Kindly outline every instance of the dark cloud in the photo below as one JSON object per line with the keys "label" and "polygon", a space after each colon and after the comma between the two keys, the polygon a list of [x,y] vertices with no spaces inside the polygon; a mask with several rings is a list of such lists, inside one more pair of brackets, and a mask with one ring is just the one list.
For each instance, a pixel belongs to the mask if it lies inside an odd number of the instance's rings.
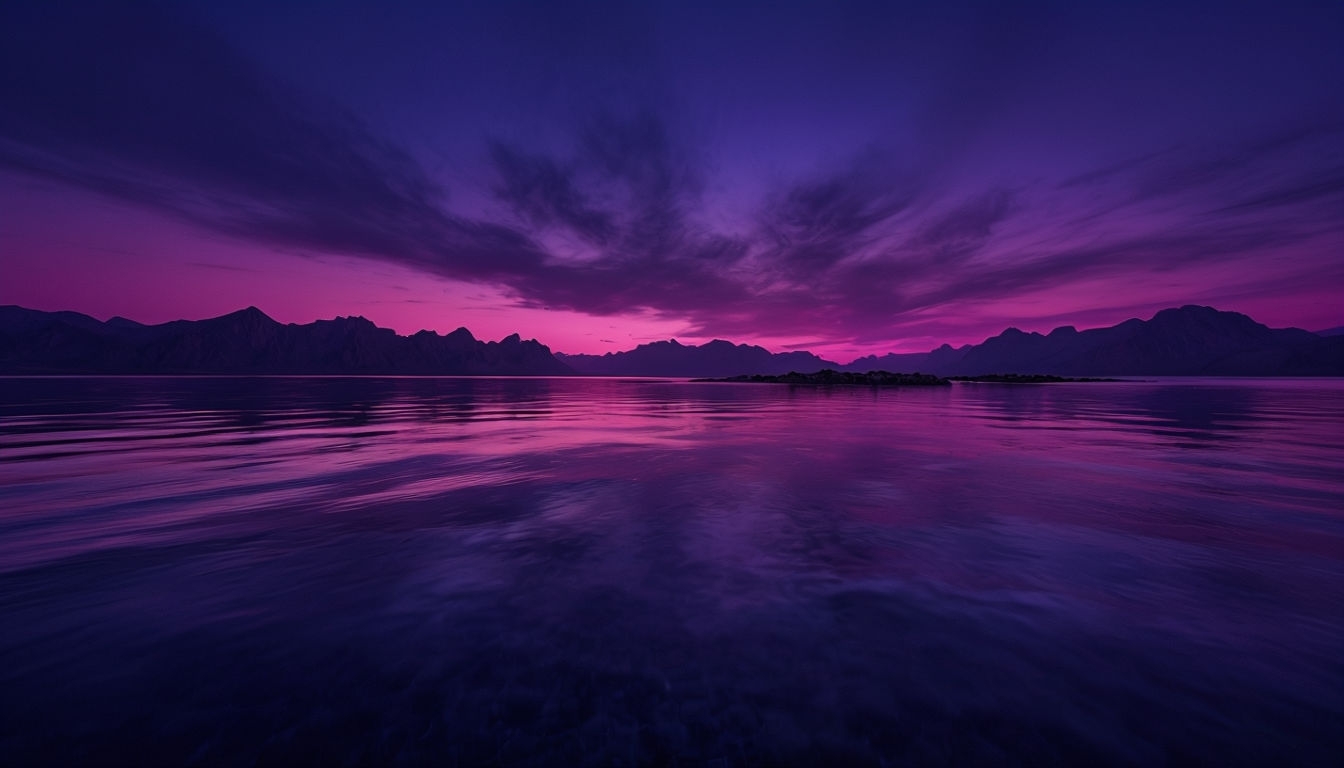
{"label": "dark cloud", "polygon": [[1074,176],[1061,184],[1060,189],[1103,188],[1107,186],[1123,190],[1124,196],[1115,204],[1129,206],[1161,201],[1169,203],[1192,199],[1209,212],[1223,214],[1253,208],[1306,202],[1339,194],[1340,177],[1344,175],[1344,125],[1334,118],[1327,116],[1260,135],[1196,146],[1184,144]]}
{"label": "dark cloud", "polygon": [[[1287,247],[1302,241],[1309,231],[1288,221],[1270,227],[1249,223],[1237,227],[1221,221],[1205,228],[1167,233],[1136,234],[1088,247],[1046,249],[1000,253],[994,259],[973,263],[963,254],[954,262],[927,258],[927,251],[893,251],[876,258],[834,265],[809,273],[812,280],[747,291],[713,273],[658,273],[654,282],[641,285],[644,290],[656,292],[661,279],[674,291],[681,313],[691,321],[690,332],[700,336],[758,335],[763,327],[780,336],[803,334],[818,338],[877,342],[890,337],[890,328],[924,311],[955,305],[965,305],[1092,280],[1110,280],[1120,292],[1139,289],[1165,272],[1207,265],[1237,270],[1235,265],[1264,251]],[[638,285],[638,276],[631,274],[622,277]],[[615,299],[633,299],[642,294],[631,293]],[[672,306],[670,298],[653,306]]]}
{"label": "dark cloud", "polygon": [[1215,213],[1232,213],[1250,210],[1294,206],[1324,200],[1334,205],[1334,210],[1339,211],[1344,203],[1344,166],[1322,169],[1314,178],[1305,179],[1259,192],[1234,204],[1218,209]]}
{"label": "dark cloud", "polygon": [[588,258],[567,262],[553,259],[542,268],[512,277],[505,285],[527,306],[613,314],[638,308],[678,315],[693,314],[748,298],[746,286],[726,273],[748,253],[748,242],[712,232],[701,232],[688,223],[688,211],[697,205],[701,186],[691,164],[671,139],[662,121],[647,111],[623,117],[605,114],[591,121],[578,138],[571,156],[558,158],[494,144],[492,158],[504,189],[526,190],[526,194],[504,194],[517,212],[534,222],[557,223],[584,237],[593,248]]}
{"label": "dark cloud", "polygon": [[647,112],[622,119],[611,115],[602,115],[584,132],[580,159],[594,176],[599,187],[623,207],[623,232],[618,244],[616,258],[627,261],[676,259],[684,250],[697,250],[699,245],[690,241],[685,223],[686,209],[696,201],[698,184],[688,162],[678,154],[662,121]]}
{"label": "dark cloud", "polygon": [[1138,156],[1107,164],[1069,177],[1058,183],[1058,188],[1063,189],[1090,186],[1109,181],[1142,168],[1159,159],[1162,155],[1167,154],[1170,150],[1144,153]]}
{"label": "dark cloud", "polygon": [[846,169],[823,178],[803,182],[787,189],[768,204],[763,216],[763,237],[766,243],[766,261],[771,269],[780,271],[787,280],[808,280],[853,256],[881,239],[880,227],[911,207],[921,194],[923,179],[912,172],[903,170],[879,152],[868,150],[855,159]]}
{"label": "dark cloud", "polygon": [[545,256],[526,235],[505,227],[451,216],[441,207],[446,195],[405,153],[372,135],[354,118],[329,105],[313,104],[263,76],[215,37],[173,9],[141,4],[91,4],[70,6],[56,2],[4,5],[0,36],[0,103],[0,167],[52,178],[157,209],[225,233],[321,251],[335,251],[389,259],[471,278],[489,278],[518,273],[541,264]]}
{"label": "dark cloud", "polygon": [[926,271],[935,270],[945,274],[957,270],[964,269],[989,241],[996,225],[1008,217],[1012,211],[1013,193],[1004,189],[993,189],[964,201],[948,210],[932,216],[920,225],[918,232],[894,251],[909,268],[917,266]]}
{"label": "dark cloud", "polygon": [[491,157],[501,179],[495,193],[531,224],[542,227],[559,224],[578,234],[588,241],[602,247],[614,236],[615,224],[610,213],[592,207],[577,188],[573,173],[570,169],[562,167],[552,158],[531,154],[495,141],[491,146]]}
{"label": "dark cloud", "polygon": [[941,246],[983,242],[991,233],[994,226],[1008,214],[1013,196],[1008,190],[996,189],[966,201],[949,211],[933,219],[924,226],[914,242],[916,246]]}

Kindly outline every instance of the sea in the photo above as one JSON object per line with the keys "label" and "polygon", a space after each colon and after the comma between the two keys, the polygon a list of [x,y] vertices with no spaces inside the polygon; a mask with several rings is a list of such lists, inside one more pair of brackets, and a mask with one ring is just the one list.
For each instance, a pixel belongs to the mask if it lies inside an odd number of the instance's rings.
{"label": "sea", "polygon": [[1339,765],[1344,753],[1344,379],[1162,379],[1081,383],[825,388],[658,379],[235,377],[0,377],[0,763],[7,765]]}

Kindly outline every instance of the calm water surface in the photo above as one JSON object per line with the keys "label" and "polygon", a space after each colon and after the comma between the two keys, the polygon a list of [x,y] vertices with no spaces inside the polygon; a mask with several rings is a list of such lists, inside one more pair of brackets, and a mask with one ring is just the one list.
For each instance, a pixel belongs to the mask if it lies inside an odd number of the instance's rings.
{"label": "calm water surface", "polygon": [[779,386],[556,379],[0,379],[0,762],[8,764],[779,764],[1078,763],[1338,764],[1344,738],[1344,381],[1261,380],[823,390]]}

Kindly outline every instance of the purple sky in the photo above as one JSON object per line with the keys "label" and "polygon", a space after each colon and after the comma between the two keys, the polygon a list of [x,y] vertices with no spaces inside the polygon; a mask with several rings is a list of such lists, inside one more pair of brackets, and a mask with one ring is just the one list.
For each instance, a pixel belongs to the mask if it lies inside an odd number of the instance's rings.
{"label": "purple sky", "polygon": [[1269,325],[1319,329],[1344,323],[1344,3],[1227,3],[782,3],[246,3],[234,1],[139,5],[15,2],[0,7],[0,302],[154,322],[219,315],[252,304],[289,323],[356,313],[403,332],[466,326],[485,339],[518,331],[566,352],[606,352],[669,336],[693,343],[715,337],[819,352],[835,359],[979,341],[1011,324],[1027,330],[1104,325],[1189,302],[1244,312]]}

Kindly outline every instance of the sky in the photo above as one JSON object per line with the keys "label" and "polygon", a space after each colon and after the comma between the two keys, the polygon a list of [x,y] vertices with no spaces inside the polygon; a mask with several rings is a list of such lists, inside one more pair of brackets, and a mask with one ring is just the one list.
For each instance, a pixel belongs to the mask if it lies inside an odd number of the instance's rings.
{"label": "sky", "polygon": [[1010,326],[1045,332],[1057,326],[1100,327],[1187,303],[1243,312],[1269,325],[1325,329],[1344,321],[1344,3],[510,2],[270,2],[76,3],[15,0],[0,6],[0,303],[154,322],[216,316],[251,305],[286,323],[357,314],[403,333],[464,327],[489,340],[517,331],[567,353],[604,353],[667,337],[693,344],[718,337],[840,359],[978,342]]}

